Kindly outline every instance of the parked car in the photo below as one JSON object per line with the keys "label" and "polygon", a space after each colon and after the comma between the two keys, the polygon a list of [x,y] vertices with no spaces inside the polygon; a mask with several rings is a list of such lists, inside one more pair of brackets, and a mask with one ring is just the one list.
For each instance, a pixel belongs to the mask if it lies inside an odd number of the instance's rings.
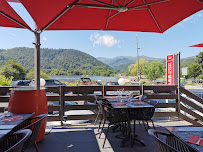
{"label": "parked car", "polygon": [[[59,80],[55,79],[44,79],[45,81],[45,86],[58,86],[62,85],[66,86],[66,84],[60,82]],[[33,78],[32,83],[31,81],[29,86],[34,86],[34,81],[35,81]]]}
{"label": "parked car", "polygon": [[163,80],[156,80],[152,82],[151,85],[160,85],[165,84]]}
{"label": "parked car", "polygon": [[13,81],[11,82],[11,86],[15,87],[22,86],[29,86],[29,85],[31,81],[29,80],[16,80],[18,81]]}
{"label": "parked car", "polygon": [[113,82],[109,81],[111,82],[105,82],[107,83],[104,85],[109,85],[107,86],[112,85],[119,85],[118,82],[118,81]]}

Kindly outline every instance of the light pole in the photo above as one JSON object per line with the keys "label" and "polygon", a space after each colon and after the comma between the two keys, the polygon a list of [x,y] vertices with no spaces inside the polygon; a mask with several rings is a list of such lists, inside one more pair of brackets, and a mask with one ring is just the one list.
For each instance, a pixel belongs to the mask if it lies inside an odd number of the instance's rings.
{"label": "light pole", "polygon": [[137,77],[139,82],[139,58],[138,51],[140,48],[138,46],[138,38],[136,34],[137,46]]}

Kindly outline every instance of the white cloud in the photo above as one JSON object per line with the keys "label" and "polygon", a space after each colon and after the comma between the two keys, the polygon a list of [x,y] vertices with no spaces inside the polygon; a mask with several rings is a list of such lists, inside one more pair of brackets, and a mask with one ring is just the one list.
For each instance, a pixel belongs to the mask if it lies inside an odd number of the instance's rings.
{"label": "white cloud", "polygon": [[43,40],[47,41],[47,38],[43,36]]}
{"label": "white cloud", "polygon": [[118,48],[121,48],[121,46],[118,46]]}
{"label": "white cloud", "polygon": [[105,35],[96,34],[92,34],[90,37],[90,40],[93,42],[93,46],[100,45],[104,45],[108,47],[111,47],[119,43],[120,41],[115,39],[115,38],[114,36],[105,34]]}
{"label": "white cloud", "polygon": [[186,22],[194,22],[201,17],[203,17],[203,14],[199,13],[191,16],[190,16],[182,21]]}

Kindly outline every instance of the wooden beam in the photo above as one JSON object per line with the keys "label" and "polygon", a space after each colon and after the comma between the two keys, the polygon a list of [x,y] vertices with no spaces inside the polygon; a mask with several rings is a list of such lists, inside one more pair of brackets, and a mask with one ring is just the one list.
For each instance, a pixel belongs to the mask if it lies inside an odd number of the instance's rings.
{"label": "wooden beam", "polygon": [[203,117],[200,115],[194,112],[181,104],[180,108],[182,108],[180,109],[187,113],[191,115],[197,119],[203,122]]}
{"label": "wooden beam", "polygon": [[177,108],[177,103],[160,103],[155,107],[158,108]]}
{"label": "wooden beam", "polygon": [[184,119],[184,120],[189,122],[194,125],[198,127],[203,127],[203,125],[202,125],[196,121],[186,116],[181,113],[180,114],[180,118]]}
{"label": "wooden beam", "polygon": [[154,117],[167,117],[178,116],[178,113],[176,112],[155,112],[153,116]]}
{"label": "wooden beam", "polygon": [[203,103],[203,99],[202,99],[189,91],[181,87],[180,89],[181,93],[183,93],[190,97],[191,98],[201,103],[202,105]]}
{"label": "wooden beam", "polygon": [[177,94],[151,94],[153,95],[145,94],[147,95],[147,99],[177,99],[178,98]]}
{"label": "wooden beam", "polygon": [[181,95],[180,99],[181,101],[182,102],[195,109],[201,112],[202,114],[203,112],[203,108],[197,105],[193,102],[190,101],[185,98],[184,99]]}
{"label": "wooden beam", "polygon": [[48,121],[60,121],[60,116],[48,116]]}

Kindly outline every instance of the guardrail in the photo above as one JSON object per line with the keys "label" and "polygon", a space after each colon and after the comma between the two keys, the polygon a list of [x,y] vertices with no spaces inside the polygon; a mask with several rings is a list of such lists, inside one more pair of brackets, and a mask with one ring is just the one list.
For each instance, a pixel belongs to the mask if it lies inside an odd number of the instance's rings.
{"label": "guardrail", "polygon": [[[162,108],[164,109],[171,108],[175,109],[173,111],[169,111],[165,110],[155,112],[154,117],[167,117],[178,116],[187,121],[197,126],[202,126],[203,119],[201,115],[189,109],[184,105],[186,104],[202,113],[203,109],[202,107],[198,105],[200,103],[202,104],[203,100],[190,92],[182,88],[180,88],[181,93],[191,97],[198,103],[196,104],[190,101],[185,97],[182,94],[180,98],[181,103],[179,107],[178,94],[178,90],[177,85],[165,85],[161,86],[69,86],[47,87],[46,92],[54,92],[55,94],[51,96],[47,95],[47,101],[54,101],[58,102],[58,105],[48,105],[48,112],[53,113],[54,111],[58,111],[60,115],[51,115],[48,117],[48,121],[59,121],[63,122],[64,116],[64,111],[75,110],[92,110],[97,111],[97,104],[79,105],[65,105],[65,101],[77,101],[78,103],[86,101],[94,101],[94,93],[99,92],[100,96],[109,96],[107,91],[116,91],[119,89],[124,89],[124,91],[131,91],[137,94],[147,95],[148,99],[173,99],[177,102],[173,103],[159,103],[156,108]],[[95,114],[83,115],[69,115],[67,120],[94,120],[96,117],[96,112]],[[0,96],[0,104],[8,104],[9,96]],[[0,92],[7,93],[11,87],[0,87]],[[4,111],[4,106],[0,106],[0,111]],[[192,118],[189,116],[191,114]]]}

